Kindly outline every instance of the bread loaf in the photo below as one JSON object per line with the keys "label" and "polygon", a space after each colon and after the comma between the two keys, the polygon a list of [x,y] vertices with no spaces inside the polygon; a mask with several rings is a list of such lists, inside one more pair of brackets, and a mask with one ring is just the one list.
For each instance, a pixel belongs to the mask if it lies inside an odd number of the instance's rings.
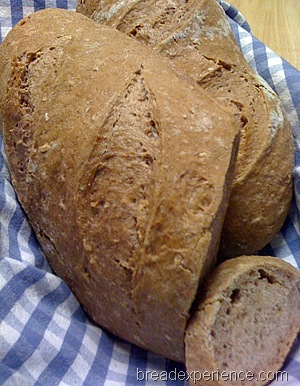
{"label": "bread loaf", "polygon": [[229,260],[219,266],[213,273],[209,281],[206,294],[200,303],[197,311],[188,323],[186,335],[186,363],[188,372],[197,371],[197,378],[205,372],[212,375],[204,380],[190,383],[194,384],[213,386],[240,385],[246,386],[263,385],[271,381],[271,373],[276,377],[276,372],[281,368],[295,338],[300,330],[300,275],[299,271],[287,263],[277,258],[254,256],[244,256]]}
{"label": "bread loaf", "polygon": [[99,25],[79,13],[56,9],[48,9],[29,15],[10,31],[0,48],[1,99],[0,108],[4,126],[5,147],[16,193],[54,270],[65,280],[86,310],[95,321],[115,334],[135,344],[176,360],[184,361],[184,338],[185,328],[199,284],[214,264],[231,184],[238,143],[238,134],[234,119],[204,91],[188,79],[175,73],[169,63],[151,50],[114,29]]}
{"label": "bread loaf", "polygon": [[209,90],[213,98],[230,108],[235,116],[238,124],[242,125],[241,139],[227,214],[224,223],[220,249],[220,254],[226,257],[237,256],[243,254],[252,254],[266,245],[280,229],[288,213],[292,196],[292,170],[294,162],[294,147],[291,129],[278,98],[268,85],[250,67],[241,54],[225,13],[216,0],[195,0],[191,1],[171,0],[79,0],[77,10],[97,21],[115,28],[149,46],[164,56],[168,57],[176,70],[189,76],[202,88]]}

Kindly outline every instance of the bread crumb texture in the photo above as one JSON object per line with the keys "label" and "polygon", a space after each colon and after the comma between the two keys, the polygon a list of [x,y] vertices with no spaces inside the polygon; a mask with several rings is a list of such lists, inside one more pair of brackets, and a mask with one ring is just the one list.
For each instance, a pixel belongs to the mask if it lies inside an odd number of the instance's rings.
{"label": "bread crumb texture", "polygon": [[[254,376],[254,380],[244,381],[238,380],[232,380],[233,385],[262,385],[267,382],[259,379],[261,372],[275,372],[280,369],[300,329],[300,275],[299,271],[283,261],[276,258],[254,256],[248,257],[244,256],[233,259],[221,264],[214,272],[207,287],[206,297],[200,304],[198,311],[191,319],[187,327],[186,342],[186,361],[188,370],[211,371],[218,369],[227,373],[233,372],[246,374],[249,370]],[[208,385],[225,385],[226,381],[221,381],[208,383]]]}

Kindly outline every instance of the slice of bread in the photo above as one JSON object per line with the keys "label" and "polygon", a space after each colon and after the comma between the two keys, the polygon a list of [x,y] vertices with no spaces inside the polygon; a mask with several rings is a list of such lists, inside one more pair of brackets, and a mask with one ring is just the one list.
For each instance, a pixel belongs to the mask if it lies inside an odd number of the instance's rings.
{"label": "slice of bread", "polygon": [[194,375],[198,377],[205,372],[211,373],[211,379],[207,376],[207,381],[200,381],[196,384],[210,386],[241,385],[246,386],[263,385],[270,382],[272,373],[275,377],[277,371],[281,368],[295,338],[300,331],[300,272],[289,264],[277,258],[272,257],[244,256],[229,260],[223,263],[214,271],[207,285],[207,291],[205,297],[200,302],[197,310],[187,325],[185,341],[186,345],[186,363],[188,372],[198,371]]}

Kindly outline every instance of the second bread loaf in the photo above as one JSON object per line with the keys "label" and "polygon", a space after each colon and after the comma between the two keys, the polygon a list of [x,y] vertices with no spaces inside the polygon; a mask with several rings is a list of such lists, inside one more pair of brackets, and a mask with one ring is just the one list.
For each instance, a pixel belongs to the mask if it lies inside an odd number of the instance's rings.
{"label": "second bread loaf", "polygon": [[80,0],[78,4],[77,10],[89,16],[94,20],[113,27],[152,48],[169,59],[175,70],[190,76],[202,88],[208,90],[213,98],[229,108],[235,116],[237,125],[241,125],[241,139],[235,171],[235,175],[222,234],[220,252],[225,258],[245,254],[252,254],[266,245],[280,229],[288,213],[292,196],[292,171],[294,163],[294,148],[291,128],[277,96],[263,79],[252,70],[240,52],[228,19],[216,0],[194,0],[190,1],[174,0]]}

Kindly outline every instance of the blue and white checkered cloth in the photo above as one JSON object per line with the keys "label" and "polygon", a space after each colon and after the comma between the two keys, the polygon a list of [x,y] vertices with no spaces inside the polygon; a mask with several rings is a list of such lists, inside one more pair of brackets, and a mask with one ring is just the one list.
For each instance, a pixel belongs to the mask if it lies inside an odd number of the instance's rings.
{"label": "blue and white checkered cloth", "polygon": [[[47,386],[62,385],[109,386],[118,385],[174,385],[187,386],[187,380],[174,379],[175,372],[185,371],[184,366],[143,350],[117,338],[96,326],[90,321],[65,283],[54,275],[46,261],[24,213],[19,204],[12,186],[2,141],[0,136],[0,337],[0,385],[14,385],[18,386],[35,385]],[[230,20],[237,40],[245,57],[252,67],[264,78],[279,95],[293,128],[296,146],[295,189],[295,197],[288,217],[281,231],[261,253],[280,257],[300,269],[300,223],[299,219],[300,199],[300,153],[298,144],[300,136],[300,73],[259,41],[253,37],[248,24],[240,13],[224,1],[220,1]],[[76,0],[0,0],[0,40],[2,41],[12,26],[29,13],[48,7],[54,7],[75,9]],[[288,373],[288,381],[273,381],[271,385],[292,386],[300,385],[300,337],[299,335],[282,369]],[[155,371],[159,374],[172,374],[167,380],[145,380],[146,371]]]}

